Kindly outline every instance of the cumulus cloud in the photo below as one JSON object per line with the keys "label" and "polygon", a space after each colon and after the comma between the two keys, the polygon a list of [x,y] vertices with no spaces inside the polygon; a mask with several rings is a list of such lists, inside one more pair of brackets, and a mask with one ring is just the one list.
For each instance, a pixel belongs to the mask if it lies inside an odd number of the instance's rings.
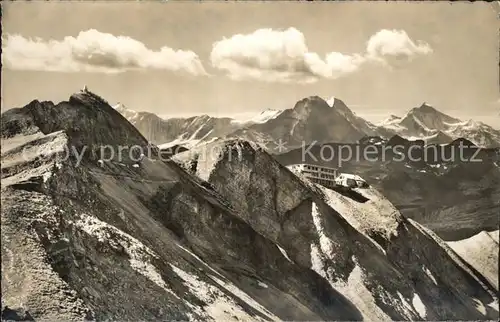
{"label": "cumulus cloud", "polygon": [[366,63],[376,61],[386,63],[393,59],[409,58],[417,55],[428,54],[432,51],[428,44],[420,42],[415,44],[404,31],[392,30],[382,30],[373,35],[367,42],[366,52],[360,53],[345,54],[338,52],[329,52],[323,57],[308,49],[304,35],[298,30],[294,28],[289,28],[285,30],[275,30],[269,29],[259,29],[249,34],[237,34],[214,43],[211,54],[211,62],[213,67],[223,71],[230,77],[237,80],[250,78],[268,81],[287,82],[314,82],[321,78],[334,79],[358,70]]}
{"label": "cumulus cloud", "polygon": [[182,71],[194,75],[206,75],[206,72],[198,56],[193,51],[177,50],[165,46],[157,50],[148,49],[142,42],[126,36],[117,36],[107,33],[103,33],[93,29],[78,33],[76,37],[68,36],[61,40],[45,40],[38,38],[34,39],[26,38],[20,35],[7,35],[3,36],[2,61],[4,68],[16,70],[25,70],[71,72],[96,72],[113,73],[134,70],[154,69],[159,70]]}
{"label": "cumulus cloud", "polygon": [[367,57],[371,59],[376,59],[384,61],[388,59],[410,60],[417,55],[425,55],[433,52],[428,44],[421,41],[415,43],[404,30],[390,30],[384,29],[371,36],[367,43]]}

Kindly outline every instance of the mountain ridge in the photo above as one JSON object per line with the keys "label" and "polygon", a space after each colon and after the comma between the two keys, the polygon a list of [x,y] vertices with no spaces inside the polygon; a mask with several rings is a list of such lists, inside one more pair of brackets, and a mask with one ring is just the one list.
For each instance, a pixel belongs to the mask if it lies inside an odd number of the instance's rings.
{"label": "mountain ridge", "polygon": [[[161,144],[173,141],[180,144],[195,145],[208,140],[239,137],[258,141],[263,144],[271,146],[270,151],[282,142],[287,142],[286,150],[292,149],[304,143],[309,144],[315,141],[326,143],[335,141],[345,143],[355,142],[365,136],[377,136],[387,139],[397,134],[409,139],[415,138],[423,139],[432,143],[438,142],[443,144],[462,137],[472,140],[476,145],[483,147],[500,147],[500,131],[484,123],[470,120],[463,121],[445,114],[425,102],[418,107],[411,108],[403,117],[392,115],[384,121],[377,124],[368,121],[357,115],[342,100],[335,97],[325,100],[318,96],[309,96],[298,101],[292,108],[281,110],[267,109],[254,117],[244,120],[237,120],[227,117],[195,116],[187,118],[159,118],[149,121],[137,120],[139,114],[123,111],[131,122],[143,132],[147,132],[155,143]],[[188,125],[198,117],[200,123],[207,123],[205,130],[197,133],[198,128]],[[156,134],[158,132],[172,133],[168,135]],[[163,128],[163,130],[150,130],[153,128]],[[335,126],[337,131],[332,132]]]}
{"label": "mountain ridge", "polygon": [[[161,160],[154,154],[142,159],[139,165],[132,160],[110,159],[105,161],[91,155],[78,164],[62,158],[65,148],[73,144],[117,147],[124,145],[151,145],[137,129],[108,104],[89,93],[81,93],[63,104],[37,104],[1,116],[7,130],[2,138],[2,165],[2,315],[28,315],[37,320],[124,320],[272,320],[452,320],[462,319],[485,320],[498,318],[497,289],[476,271],[471,269],[438,237],[415,222],[406,219],[375,189],[359,190],[368,200],[362,205],[337,191],[327,191],[294,174],[255,143],[237,139],[208,143],[215,155],[204,156],[200,146],[176,155],[174,160]],[[377,217],[372,221],[363,220],[367,215]],[[24,153],[34,150],[28,161]],[[38,128],[34,139],[32,123]]]}

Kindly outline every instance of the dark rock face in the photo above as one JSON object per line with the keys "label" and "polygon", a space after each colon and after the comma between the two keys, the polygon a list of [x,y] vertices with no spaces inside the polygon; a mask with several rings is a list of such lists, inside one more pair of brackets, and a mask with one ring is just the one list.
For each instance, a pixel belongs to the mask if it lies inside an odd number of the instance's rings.
{"label": "dark rock face", "polygon": [[[98,164],[95,159],[86,158],[79,164],[56,158],[65,145],[149,145],[142,135],[101,99],[87,93],[74,95],[69,102],[39,107],[38,103],[21,109],[43,133],[35,139],[25,135],[26,141],[19,141],[19,135],[1,141],[9,148],[2,156],[2,213],[2,313],[14,319],[55,320],[308,320],[481,320],[498,318],[498,311],[488,305],[495,302],[495,289],[476,272],[471,270],[435,236],[400,215],[393,206],[374,190],[359,191],[369,201],[361,203],[335,192],[311,185],[282,166],[271,156],[252,143],[237,140],[214,144],[208,150],[215,153],[210,157],[194,149],[175,155],[173,160],[163,161],[154,155],[144,158],[139,166],[114,159]],[[38,160],[35,147],[41,147],[46,155]],[[22,151],[34,152],[27,158],[16,160]]]}
{"label": "dark rock face", "polygon": [[[368,272],[370,278],[364,281],[365,285],[373,294],[377,293],[376,289],[393,290],[398,289],[406,298],[405,291],[411,294],[411,287],[417,287],[422,300],[428,308],[433,304],[433,313],[427,312],[427,320],[432,315],[435,319],[452,318],[457,312],[454,308],[462,302],[460,294],[457,298],[454,294],[474,293],[477,288],[462,269],[468,270],[461,259],[449,260],[449,249],[443,249],[440,239],[414,222],[408,221],[399,215],[394,218],[393,231],[390,235],[378,234],[378,242],[369,241],[345,221],[345,216],[350,214],[327,207],[321,192],[308,188],[290,172],[280,166],[268,155],[246,142],[231,141],[226,145],[219,148],[220,154],[215,157],[216,162],[211,161],[199,162],[192,173],[207,181],[225,198],[232,201],[237,214],[258,232],[284,246],[293,261],[307,265],[308,259],[303,257],[309,251],[310,235],[317,227],[314,218],[316,210],[321,214],[322,228],[319,233],[327,235],[319,238],[326,244],[331,243],[325,255],[326,278],[332,282],[342,280],[346,281],[353,272],[353,268],[358,265]],[[375,297],[375,302],[393,319],[406,319],[391,305],[385,305],[378,293]],[[200,157],[194,150],[174,157],[183,165],[192,158]],[[397,283],[393,279],[389,282],[385,276],[389,268],[399,278]],[[434,277],[445,270],[454,276],[435,277],[440,281],[433,281]],[[372,248],[375,243],[384,248],[383,255]],[[461,279],[459,289],[453,290],[456,279]],[[336,248],[332,245],[351,245],[348,247]],[[470,300],[466,306],[474,307],[474,301]],[[340,198],[337,193],[331,192],[336,198]],[[334,261],[329,261],[329,256],[334,256]],[[466,314],[467,308],[459,314]],[[372,196],[371,203],[376,202]],[[377,216],[374,212],[369,216]],[[211,147],[212,151],[218,149]]]}

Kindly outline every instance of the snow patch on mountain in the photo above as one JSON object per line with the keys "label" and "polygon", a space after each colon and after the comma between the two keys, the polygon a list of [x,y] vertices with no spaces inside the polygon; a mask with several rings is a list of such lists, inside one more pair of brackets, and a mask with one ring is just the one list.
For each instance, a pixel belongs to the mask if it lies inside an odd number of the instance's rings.
{"label": "snow patch on mountain", "polygon": [[[331,239],[326,236],[322,221],[321,215],[318,210],[317,206],[314,202],[312,205],[312,215],[314,224],[319,237],[319,245],[312,243],[310,247],[311,264],[311,268],[324,278],[329,281],[333,288],[339,291],[347,297],[359,310],[365,319],[373,319],[375,316],[377,321],[391,321],[391,318],[384,312],[380,308],[376,303],[374,295],[364,284],[365,276],[354,255],[352,259],[356,264],[347,281],[337,280],[333,278],[334,275],[333,268],[326,263],[331,260],[335,263],[335,248],[340,246],[334,244]],[[404,307],[401,311],[410,319],[414,316],[412,306]],[[391,303],[396,304],[395,300],[382,288],[378,289],[382,294],[377,295],[385,297]],[[420,305],[419,298],[414,303],[419,306],[420,313],[425,315],[425,312]]]}
{"label": "snow patch on mountain", "polygon": [[278,248],[283,255],[288,261],[293,263],[293,262],[289,257],[287,253],[283,248],[278,245],[277,246]]}
{"label": "snow patch on mountain", "polygon": [[499,255],[498,257],[499,243],[498,237],[499,235],[499,230],[491,232],[483,231],[469,238],[463,240],[446,242],[448,245],[467,262],[478,271],[498,289],[499,285],[498,276],[498,265]]}
{"label": "snow patch on mountain", "polygon": [[258,115],[254,117],[247,121],[247,122],[252,123],[265,123],[270,120],[274,119],[280,115],[283,111],[282,110],[268,109]]}
{"label": "snow patch on mountain", "polygon": [[[386,313],[384,313],[376,303],[373,295],[369,289],[364,285],[365,275],[362,269],[357,262],[355,258],[353,258],[356,265],[350,274],[347,282],[342,282],[332,283],[332,286],[343,294],[356,305],[365,320],[388,321],[393,321]],[[384,294],[389,294],[382,288],[380,288],[380,292]]]}
{"label": "snow patch on mountain", "polygon": [[398,295],[401,301],[406,312],[408,312],[411,317],[411,312],[412,312],[414,308],[421,318],[425,320],[426,316],[426,308],[417,293],[414,293],[412,301],[412,304],[408,303],[407,301],[400,292],[397,292]]}
{"label": "snow patch on mountain", "polygon": [[435,278],[427,267],[424,265],[422,268],[425,273],[432,281],[435,285],[439,285],[438,284]]}
{"label": "snow patch on mountain", "polygon": [[[184,302],[194,310],[198,314],[206,319],[216,321],[237,321],[241,320],[246,321],[264,320],[248,314],[241,306],[228,296],[219,288],[209,283],[202,280],[197,276],[181,269],[171,263],[170,265],[176,275],[177,274],[183,282],[189,288],[189,292],[205,303],[205,305],[196,306],[186,301]],[[209,278],[229,292],[251,306],[265,316],[271,320],[280,320],[264,308],[244,292],[232,284],[224,282],[220,279],[213,275],[208,275]]]}
{"label": "snow patch on mountain", "polygon": [[382,121],[378,123],[377,124],[377,125],[382,126],[388,126],[393,125],[400,121],[401,119],[401,117],[394,115],[390,115],[389,117]]}
{"label": "snow patch on mountain", "polygon": [[153,259],[158,259],[157,255],[138,240],[118,229],[94,217],[81,213],[80,218],[73,224],[78,228],[90,235],[96,237],[101,243],[107,243],[113,248],[117,249],[121,247],[125,250],[129,257],[130,264],[133,269],[150,280],[176,298],[180,299],[166,284],[163,280],[159,271],[152,263]]}
{"label": "snow patch on mountain", "polygon": [[325,101],[327,102],[329,106],[333,107],[335,102],[335,97],[333,96],[329,98]]}

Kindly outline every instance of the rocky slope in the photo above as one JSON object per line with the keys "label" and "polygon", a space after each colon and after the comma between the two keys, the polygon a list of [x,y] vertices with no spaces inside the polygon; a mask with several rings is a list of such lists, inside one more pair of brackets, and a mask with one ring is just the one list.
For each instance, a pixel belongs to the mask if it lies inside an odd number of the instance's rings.
{"label": "rocky slope", "polygon": [[[357,191],[367,199],[362,206],[350,197],[312,185],[293,174],[256,146],[244,141],[227,141],[209,146],[212,154],[200,159],[200,150],[194,149],[174,156],[186,169],[174,162],[158,160],[158,150],[150,146],[138,131],[104,101],[91,93],[80,93],[59,104],[36,102],[2,116],[2,195],[1,229],[2,245],[2,317],[13,319],[30,317],[36,320],[321,320],[481,320],[498,318],[498,302],[493,285],[477,271],[463,261],[438,237],[418,224],[406,219],[375,190]],[[127,158],[115,158],[94,153],[66,154],[74,146],[80,149],[89,146],[95,152],[101,144],[113,147],[136,145],[153,151],[138,164],[134,154]],[[368,213],[376,219],[366,221]]]}
{"label": "rocky slope", "polygon": [[473,267],[484,276],[498,289],[499,285],[498,280],[499,246],[499,230],[489,232],[483,231],[469,238],[463,240],[452,242],[448,242],[448,244],[452,249],[469,263]]}

